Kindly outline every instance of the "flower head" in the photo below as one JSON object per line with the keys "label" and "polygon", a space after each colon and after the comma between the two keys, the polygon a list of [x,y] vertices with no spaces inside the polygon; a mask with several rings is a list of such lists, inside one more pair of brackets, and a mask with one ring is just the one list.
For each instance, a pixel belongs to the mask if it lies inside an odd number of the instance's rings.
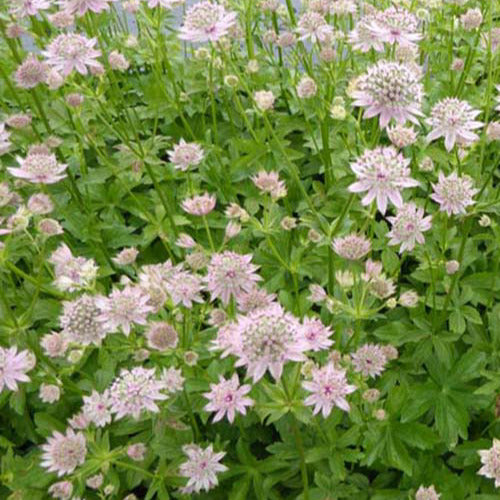
{"label": "flower head", "polygon": [[380,127],[385,128],[392,118],[403,124],[408,120],[418,125],[417,116],[423,116],[420,110],[423,97],[423,87],[420,81],[420,75],[412,66],[399,62],[382,60],[372,66],[358,79],[356,89],[351,93],[354,100],[353,105],[365,108],[364,117],[365,119],[380,115]]}
{"label": "flower head", "polygon": [[183,210],[192,215],[201,216],[207,215],[209,213],[215,208],[216,202],[216,196],[205,193],[202,195],[195,196],[186,199],[182,202],[182,206]]}
{"label": "flower head", "polygon": [[349,411],[350,407],[345,397],[356,390],[356,386],[348,384],[345,370],[335,368],[333,364],[330,363],[322,367],[314,367],[311,374],[312,380],[303,382],[303,387],[308,391],[312,393],[304,400],[304,404],[310,406],[314,406],[313,414],[321,413],[326,418],[335,406],[345,411]]}
{"label": "flower head", "polygon": [[305,318],[302,325],[301,334],[305,343],[307,346],[307,350],[318,351],[328,349],[334,342],[329,338],[333,333],[330,327],[326,327],[319,318]]}
{"label": "flower head", "polygon": [[162,351],[176,348],[178,341],[178,334],[174,327],[166,322],[161,321],[157,322],[154,322],[150,324],[145,333],[147,341],[149,347]]}
{"label": "flower head", "polygon": [[415,495],[415,500],[439,500],[439,499],[441,495],[436,492],[435,487],[432,485],[428,487],[420,486]]}
{"label": "flower head", "polygon": [[382,347],[374,344],[366,344],[362,346],[355,352],[351,355],[353,367],[355,371],[360,373],[367,377],[375,378],[381,374],[384,370],[388,360]]}
{"label": "flower head", "polygon": [[240,385],[238,376],[236,373],[229,379],[226,380],[221,374],[217,384],[210,384],[210,392],[204,393],[205,398],[209,399],[209,403],[203,408],[208,411],[216,412],[213,421],[216,422],[221,420],[226,414],[229,422],[233,423],[236,413],[246,414],[246,407],[254,404],[253,400],[246,396],[251,389],[249,385]]}
{"label": "flower head", "polygon": [[49,472],[56,472],[59,477],[73,472],[76,467],[84,463],[86,454],[86,441],[83,433],[76,433],[70,428],[65,434],[55,431],[52,435],[42,447],[43,452],[42,459],[42,466],[48,469]]}
{"label": "flower head", "polygon": [[200,42],[215,41],[228,34],[231,28],[236,24],[237,16],[236,12],[229,12],[221,5],[207,0],[205,0],[191,6],[187,11],[185,15],[183,24],[180,30],[179,39],[195,42]]}
{"label": "flower head", "polygon": [[403,199],[401,193],[404,188],[418,186],[418,182],[410,177],[409,161],[391,145],[387,147],[377,147],[373,150],[366,150],[361,157],[351,164],[351,168],[356,175],[357,181],[349,186],[349,191],[356,193],[367,192],[362,201],[362,205],[367,205],[376,200],[377,208],[381,213],[385,214],[388,202],[392,202],[397,207],[402,207]]}
{"label": "flower head", "polygon": [[33,183],[50,184],[56,183],[67,176],[63,172],[67,169],[67,165],[58,162],[55,154],[45,151],[39,151],[35,150],[29,152],[25,158],[16,157],[20,167],[16,168],[10,167],[7,169],[11,175],[28,181]]}
{"label": "flower head", "polygon": [[5,129],[5,125],[4,123],[0,123],[0,156],[4,154],[10,149],[11,145],[11,143],[9,139],[10,137],[10,133],[6,130]]}
{"label": "flower head", "polygon": [[353,233],[346,236],[335,238],[332,243],[332,248],[335,253],[341,257],[350,260],[359,260],[371,251],[371,242],[364,236]]}
{"label": "flower head", "polygon": [[254,287],[256,282],[262,279],[256,272],[258,267],[251,263],[252,255],[243,255],[230,251],[225,252],[212,255],[207,271],[207,275],[205,279],[207,289],[211,295],[211,300],[218,298],[225,304],[228,304],[231,297],[237,298],[242,292],[250,292]]}
{"label": "flower head", "polygon": [[266,307],[275,302],[276,298],[276,294],[271,294],[266,291],[255,286],[251,291],[245,292],[241,292],[236,298],[237,303],[239,311],[246,313],[262,307]]}
{"label": "flower head", "polygon": [[432,109],[430,117],[425,122],[433,128],[427,136],[429,142],[444,136],[446,151],[451,151],[456,142],[463,143],[470,143],[479,139],[479,136],[472,130],[482,127],[484,123],[474,120],[480,113],[480,111],[473,109],[468,102],[454,98],[445,98],[436,103]]}
{"label": "flower head", "polygon": [[57,482],[50,486],[48,492],[51,496],[53,498],[61,500],[69,500],[73,492],[73,486],[71,482],[67,481],[61,481]]}
{"label": "flower head", "polygon": [[300,18],[297,25],[297,31],[300,40],[309,40],[313,43],[320,42],[325,42],[333,37],[333,28],[326,21],[323,15],[317,12],[309,10],[305,12]]}
{"label": "flower head", "polygon": [[393,225],[387,236],[390,237],[389,245],[396,245],[401,244],[400,251],[402,254],[405,250],[412,251],[416,243],[424,244],[425,239],[422,233],[430,229],[432,217],[430,216],[424,217],[424,209],[416,206],[414,203],[408,203],[399,208],[395,217],[388,217],[389,222]]}
{"label": "flower head", "polygon": [[18,18],[23,18],[29,16],[35,16],[41,11],[50,8],[51,4],[50,0],[10,0],[10,11],[12,15]]}
{"label": "flower head", "polygon": [[94,390],[90,396],[84,396],[83,399],[84,404],[82,411],[84,416],[98,427],[102,427],[111,422],[110,400],[108,391],[105,391],[101,394]]}
{"label": "flower head", "polygon": [[59,0],[59,4],[63,11],[67,12],[72,15],[84,16],[88,12],[99,13],[103,11],[109,10],[109,3],[117,0]]}
{"label": "flower head", "polygon": [[203,150],[199,144],[192,142],[193,143],[188,143],[181,139],[179,143],[174,145],[172,150],[166,151],[169,155],[170,161],[177,170],[185,171],[190,167],[195,166],[200,164],[204,157]]}
{"label": "flower head", "polygon": [[18,382],[29,382],[30,378],[26,374],[34,368],[36,360],[34,356],[31,352],[26,350],[18,352],[17,347],[13,346],[14,347],[6,348],[0,347],[0,394],[5,387],[12,391],[18,391]]}
{"label": "flower head", "polygon": [[18,86],[22,88],[29,89],[33,88],[46,80],[47,73],[48,69],[46,63],[38,60],[36,56],[30,54],[21,64],[17,69],[15,73],[14,78]]}
{"label": "flower head", "polygon": [[115,418],[118,419],[128,416],[132,416],[135,420],[139,418],[142,411],[158,412],[159,409],[155,401],[164,400],[168,397],[159,391],[164,390],[164,385],[160,380],[156,378],[154,370],[141,367],[136,367],[131,370],[122,370],[121,374],[115,380],[112,384],[109,390],[110,406],[110,411],[115,414]]}
{"label": "flower head", "polygon": [[473,181],[470,176],[464,175],[460,177],[455,171],[447,177],[440,171],[438,179],[438,183],[432,185],[433,189],[432,199],[440,205],[440,210],[445,212],[449,215],[466,214],[466,207],[470,206],[474,204],[473,197],[478,191],[473,185]]}
{"label": "flower head", "polygon": [[377,22],[379,18],[376,14],[367,14],[360,19],[357,23],[354,30],[349,33],[349,41],[355,50],[359,50],[362,52],[367,52],[373,49],[378,52],[382,52],[384,48],[383,40],[377,31],[373,29],[373,25],[377,26]]}
{"label": "flower head", "polygon": [[488,478],[494,479],[494,483],[496,488],[500,487],[500,440],[496,439],[493,439],[492,447],[489,449],[479,451],[480,458],[482,466],[478,472],[478,474]]}
{"label": "flower head", "polygon": [[43,53],[47,59],[47,63],[56,71],[65,77],[75,70],[82,75],[87,75],[89,69],[96,69],[102,66],[96,59],[101,55],[100,51],[94,48],[97,43],[97,38],[89,39],[83,35],[75,33],[65,33],[59,35],[51,42]]}
{"label": "flower head", "polygon": [[372,23],[370,27],[374,34],[383,42],[391,44],[397,43],[404,46],[411,45],[423,37],[417,32],[418,26],[418,19],[410,12],[402,7],[392,6],[385,10],[377,13],[376,18]]}
{"label": "flower head", "polygon": [[208,491],[218,485],[217,473],[226,471],[228,468],[219,462],[225,456],[225,452],[220,452],[214,453],[212,444],[204,449],[197,445],[192,444],[183,446],[183,450],[186,455],[188,460],[182,464],[179,469],[180,475],[188,479],[186,486],[181,491],[186,494],[197,493],[203,490]]}
{"label": "flower head", "polygon": [[287,190],[284,181],[280,180],[277,172],[272,171],[268,172],[261,170],[258,174],[252,177],[252,180],[256,187],[263,193],[269,193],[274,200],[278,199],[286,196]]}

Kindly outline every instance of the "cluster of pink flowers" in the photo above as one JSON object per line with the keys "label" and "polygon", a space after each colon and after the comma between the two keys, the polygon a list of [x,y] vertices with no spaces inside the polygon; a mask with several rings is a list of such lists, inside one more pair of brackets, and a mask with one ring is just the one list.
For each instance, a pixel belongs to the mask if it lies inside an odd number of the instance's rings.
{"label": "cluster of pink flowers", "polygon": [[95,263],[92,259],[86,259],[82,257],[74,257],[71,251],[67,245],[63,243],[51,254],[49,261],[54,265],[55,277],[54,284],[60,289],[64,291],[73,291],[89,287],[94,281],[96,277],[98,269]]}
{"label": "cluster of pink flowers", "polygon": [[9,167],[8,169],[9,173],[17,178],[24,179],[32,183],[51,184],[56,183],[67,176],[63,173],[67,168],[67,164],[62,164],[58,162],[56,156],[47,149],[43,147],[30,150],[25,158],[17,157],[19,168]]}

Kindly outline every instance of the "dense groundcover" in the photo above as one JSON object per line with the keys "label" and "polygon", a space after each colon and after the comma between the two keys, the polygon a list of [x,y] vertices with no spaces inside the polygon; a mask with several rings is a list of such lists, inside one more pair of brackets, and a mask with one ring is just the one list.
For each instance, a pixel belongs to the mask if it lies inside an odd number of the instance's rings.
{"label": "dense groundcover", "polygon": [[500,498],[500,242],[499,214],[500,112],[500,5],[493,0],[306,0],[241,0],[184,2],[177,0],[2,0],[0,13],[0,498],[8,500],[75,499],[162,500],[170,498],[335,500],[340,499],[492,500]]}

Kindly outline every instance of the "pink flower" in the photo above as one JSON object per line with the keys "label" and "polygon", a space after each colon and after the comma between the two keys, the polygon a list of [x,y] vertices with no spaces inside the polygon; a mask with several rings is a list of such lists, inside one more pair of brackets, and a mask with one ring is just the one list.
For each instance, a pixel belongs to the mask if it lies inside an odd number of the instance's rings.
{"label": "pink flower", "polygon": [[177,369],[173,367],[167,368],[169,369],[164,369],[160,377],[160,381],[164,390],[168,393],[174,393],[182,391],[184,386],[185,379],[182,373],[181,369]]}
{"label": "pink flower", "polygon": [[418,489],[415,495],[415,500],[439,500],[439,499],[441,495],[436,492],[434,485],[428,486],[430,487],[425,487],[421,485]]}
{"label": "pink flower", "polygon": [[88,12],[100,13],[101,12],[109,9],[109,3],[117,0],[59,0],[59,4],[63,10],[73,15],[75,14],[79,16],[79,17],[84,16]]}
{"label": "pink flower", "polygon": [[69,500],[73,492],[73,486],[71,482],[67,481],[61,481],[51,485],[48,491],[52,498],[63,500]]}
{"label": "pink flower", "polygon": [[331,39],[333,35],[333,27],[328,24],[323,16],[317,12],[311,11],[306,11],[300,18],[297,25],[297,31],[300,40],[309,40],[313,43],[320,42],[325,42]]}
{"label": "pink flower", "polygon": [[5,387],[12,391],[18,391],[18,382],[29,382],[30,378],[25,374],[34,368],[36,361],[35,356],[30,352],[26,350],[18,352],[16,346],[8,348],[0,347],[0,394]]}
{"label": "pink flower", "polygon": [[65,435],[55,431],[45,444],[41,447],[43,451],[42,460],[42,466],[48,469],[49,472],[56,472],[59,477],[73,472],[77,466],[81,465],[85,462],[86,452],[86,441],[83,433],[75,433],[72,429],[68,429]]}
{"label": "pink flower", "polygon": [[14,75],[14,79],[19,87],[27,89],[30,89],[35,87],[46,80],[48,68],[46,64],[40,61],[33,55],[29,55],[18,67]]}
{"label": "pink flower", "polygon": [[218,298],[225,304],[229,303],[231,297],[237,297],[244,292],[250,292],[254,287],[256,282],[261,280],[260,276],[256,273],[258,266],[251,264],[252,255],[241,255],[231,251],[226,251],[220,254],[213,254],[210,261],[205,279],[207,290],[210,292],[212,301]]}
{"label": "pink flower", "polygon": [[245,292],[240,293],[236,298],[239,310],[244,313],[249,312],[262,307],[266,307],[272,304],[276,299],[276,294],[269,294],[265,289],[260,289],[255,286],[251,291]]}
{"label": "pink flower", "polygon": [[204,302],[201,292],[204,288],[202,280],[198,275],[194,274],[187,270],[182,269],[182,265],[178,265],[174,270],[171,276],[165,280],[165,289],[175,306],[176,305],[181,304],[187,308],[193,308],[193,302],[202,303]]}
{"label": "pink flower", "polygon": [[170,161],[176,169],[183,171],[187,171],[190,167],[195,166],[200,164],[204,157],[204,152],[200,145],[196,143],[188,143],[181,139],[179,143],[174,145],[172,150],[167,151]]}
{"label": "pink flower", "polygon": [[447,177],[441,172],[439,172],[438,183],[432,185],[433,191],[431,198],[440,205],[440,210],[446,212],[450,215],[466,214],[466,208],[474,204],[473,197],[479,190],[474,188],[472,179],[466,175],[459,177],[455,171]]}
{"label": "pink flower", "polygon": [[254,404],[253,400],[246,396],[251,390],[251,386],[247,385],[240,386],[238,376],[235,372],[231,378],[227,380],[221,375],[219,377],[219,383],[210,385],[211,392],[204,393],[204,397],[208,399],[209,403],[203,408],[207,411],[217,412],[213,419],[214,422],[220,421],[226,414],[229,422],[233,423],[236,413],[246,414],[246,407]]}
{"label": "pink flower", "polygon": [[484,450],[479,450],[480,459],[481,459],[482,466],[478,472],[478,474],[488,478],[495,479],[494,483],[496,488],[500,488],[500,440],[496,439],[493,439],[492,448]]}
{"label": "pink flower", "polygon": [[425,239],[422,233],[430,229],[432,218],[431,216],[424,217],[424,209],[416,206],[414,203],[408,203],[399,208],[396,216],[387,218],[392,225],[391,231],[386,235],[391,238],[388,245],[396,245],[401,244],[400,253],[406,250],[410,251],[414,248],[416,243],[424,244]]}
{"label": "pink flower", "polygon": [[420,75],[413,67],[404,63],[382,60],[372,66],[358,79],[356,89],[351,93],[354,100],[353,105],[366,108],[363,115],[365,119],[380,115],[380,127],[385,128],[392,118],[403,124],[408,120],[418,125],[417,116],[423,116],[420,110],[423,97],[423,87],[420,81]]}
{"label": "pink flower", "polygon": [[37,15],[39,11],[49,9],[52,3],[48,0],[10,0],[10,11],[12,15],[18,18],[23,18],[29,16],[33,16]]}
{"label": "pink flower", "polygon": [[374,344],[365,344],[351,355],[352,363],[354,370],[368,377],[374,378],[380,375],[384,370],[388,360],[382,347]]}
{"label": "pink flower", "polygon": [[96,297],[96,303],[100,311],[98,318],[108,332],[116,332],[120,327],[124,335],[128,337],[133,324],[145,325],[149,314],[154,308],[148,305],[149,295],[139,287],[126,286],[123,290],[114,289],[108,297]]}
{"label": "pink flower", "polygon": [[451,151],[456,142],[465,143],[470,143],[479,139],[478,135],[472,131],[483,126],[484,123],[474,120],[480,113],[480,111],[473,109],[468,102],[460,100],[456,98],[445,98],[436,103],[431,111],[431,115],[425,122],[433,128],[427,136],[429,142],[444,136],[446,151]]}
{"label": "pink flower", "polygon": [[300,333],[303,338],[308,350],[317,351],[328,349],[334,342],[328,338],[333,334],[333,333],[330,327],[326,327],[319,318],[304,318],[302,328]]}
{"label": "pink flower", "polygon": [[202,195],[195,196],[186,199],[182,202],[182,206],[183,210],[192,215],[201,216],[207,215],[209,213],[215,208],[216,202],[216,196],[205,193]]}
{"label": "pink flower", "polygon": [[222,5],[206,0],[190,6],[185,15],[183,25],[180,29],[179,39],[194,42],[200,42],[215,41],[228,34],[230,29],[236,24],[237,16],[236,12],[228,12]]}
{"label": "pink flower", "polygon": [[330,363],[320,368],[316,367],[312,369],[312,381],[304,381],[302,385],[308,391],[312,393],[304,400],[304,404],[310,406],[314,406],[313,415],[321,412],[324,418],[328,416],[334,407],[337,407],[348,412],[350,407],[345,397],[356,390],[356,386],[348,384],[345,370],[337,369]]}
{"label": "pink flower", "polygon": [[397,43],[404,46],[412,45],[423,37],[417,32],[418,26],[418,20],[412,13],[401,7],[392,6],[382,12],[378,12],[376,18],[372,23],[370,27],[376,37],[385,42],[391,44]]}
{"label": "pink flower", "polygon": [[392,202],[396,207],[402,207],[403,199],[401,193],[404,188],[418,186],[418,182],[410,177],[411,172],[408,167],[410,160],[405,158],[392,146],[378,147],[372,150],[367,150],[355,162],[350,165],[358,180],[349,186],[349,191],[354,193],[367,192],[362,201],[362,205],[368,205],[375,199],[379,211],[383,214],[386,212],[388,201]]}
{"label": "pink flower", "polygon": [[181,492],[187,494],[198,493],[203,490],[208,491],[218,485],[217,473],[226,471],[227,467],[219,463],[221,459],[225,456],[225,452],[214,453],[212,444],[204,449],[197,445],[192,444],[183,446],[183,450],[186,455],[188,460],[182,464],[179,469],[180,475],[188,479],[186,486],[181,489]]}
{"label": "pink flower", "polygon": [[278,172],[267,172],[261,169],[258,174],[252,177],[252,181],[259,190],[264,193],[269,193],[274,200],[276,200],[283,197],[287,195],[287,190],[284,181],[280,180]]}
{"label": "pink flower", "polygon": [[102,66],[96,59],[101,55],[100,51],[94,48],[97,43],[97,38],[89,39],[83,35],[75,33],[65,33],[57,36],[48,46],[46,50],[41,53],[47,57],[47,63],[56,71],[60,73],[65,77],[69,75],[74,70],[83,75],[87,75],[90,68],[98,69]]}
{"label": "pink flower", "polygon": [[122,370],[120,376],[116,378],[109,389],[110,407],[111,412],[115,414],[115,418],[119,419],[130,416],[138,420],[142,411],[159,412],[159,408],[155,401],[168,399],[166,395],[159,392],[164,389],[164,385],[155,375],[154,369],[146,369],[142,367],[136,367],[131,370]]}
{"label": "pink flower", "polygon": [[49,357],[60,357],[64,355],[66,351],[68,346],[68,341],[61,333],[53,332],[43,336],[41,340],[40,339],[40,344],[43,349],[45,354]]}
{"label": "pink flower", "polygon": [[9,139],[10,137],[10,133],[6,130],[5,129],[5,125],[4,123],[0,123],[0,156],[6,153],[10,149],[11,145],[11,143]]}
{"label": "pink flower", "polygon": [[63,173],[67,168],[67,164],[60,164],[54,154],[41,151],[31,151],[25,158],[17,157],[19,168],[8,167],[7,169],[11,175],[28,181],[33,183],[50,184],[56,183],[67,176]]}
{"label": "pink flower", "polygon": [[350,260],[359,260],[371,251],[371,242],[365,236],[352,233],[346,236],[335,238],[332,243],[332,248],[335,253],[341,257]]}
{"label": "pink flower", "polygon": [[279,304],[273,304],[265,308],[256,309],[244,316],[238,316],[235,322],[228,329],[227,347],[223,355],[232,354],[239,358],[234,366],[246,366],[248,375],[256,382],[261,379],[267,370],[277,380],[281,378],[284,365],[288,360],[303,361],[305,357],[303,352],[308,348],[301,336],[301,325],[296,317],[289,313],[284,311]]}
{"label": "pink flower", "polygon": [[82,410],[83,416],[98,427],[103,427],[111,422],[110,400],[108,390],[101,394],[94,390],[90,396],[84,396],[83,399],[84,404]]}
{"label": "pink flower", "polygon": [[373,29],[374,23],[375,25],[379,17],[375,14],[367,14],[358,21],[354,29],[349,34],[349,41],[355,50],[359,50],[362,52],[367,52],[373,49],[378,52],[382,52],[384,49],[384,45],[379,33]]}

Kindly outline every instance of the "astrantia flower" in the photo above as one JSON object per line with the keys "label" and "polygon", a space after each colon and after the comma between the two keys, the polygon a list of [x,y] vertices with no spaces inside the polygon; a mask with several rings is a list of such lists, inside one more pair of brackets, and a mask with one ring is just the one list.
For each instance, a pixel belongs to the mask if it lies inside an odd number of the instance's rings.
{"label": "astrantia flower", "polygon": [[56,402],[60,399],[61,391],[59,386],[54,384],[49,384],[41,383],[39,391],[39,396],[42,402],[51,404]]}
{"label": "astrantia flower", "polygon": [[132,247],[129,248],[125,248],[122,250],[112,259],[114,263],[121,266],[130,265],[135,262],[139,252],[136,248]]}
{"label": "astrantia flower", "polygon": [[177,5],[181,4],[185,0],[148,0],[148,7],[150,8],[154,8],[159,6],[168,9],[170,9]]}
{"label": "astrantia flower", "polygon": [[101,55],[100,51],[94,48],[97,43],[97,38],[89,39],[84,35],[73,33],[65,33],[57,36],[42,53],[47,59],[47,63],[56,71],[65,77],[69,75],[74,70],[83,75],[87,75],[89,70],[93,68],[98,69],[101,65],[96,59]]}
{"label": "astrantia flower", "polygon": [[41,465],[49,470],[49,472],[56,472],[59,477],[73,472],[77,466],[82,465],[85,461],[86,451],[86,441],[83,433],[75,433],[72,429],[68,429],[65,435],[55,431],[52,435],[42,447],[43,452]]}
{"label": "astrantia flower", "polygon": [[276,299],[276,295],[268,293],[266,290],[257,288],[256,285],[251,291],[245,292],[241,292],[236,298],[238,309],[242,312],[249,312],[262,307],[266,307],[272,304]]}
{"label": "astrantia flower", "polygon": [[160,381],[164,390],[168,393],[173,393],[177,392],[182,391],[184,385],[185,379],[182,374],[181,369],[177,369],[173,367],[167,368],[169,369],[164,369],[160,377]]}
{"label": "astrantia flower", "polygon": [[380,299],[385,299],[389,297],[395,293],[395,287],[394,283],[392,279],[385,276],[385,274],[383,274],[374,277],[369,281],[369,285],[368,289],[371,294]]}
{"label": "astrantia flower", "polygon": [[382,347],[374,344],[365,344],[351,355],[352,363],[354,370],[364,375],[364,376],[374,378],[380,375],[384,370],[388,360]]}
{"label": "astrantia flower", "polygon": [[335,238],[332,243],[332,248],[335,253],[341,257],[350,260],[358,260],[365,256],[371,249],[371,242],[364,236],[353,233],[346,236]]}
{"label": "astrantia flower", "polygon": [[208,399],[209,403],[203,408],[207,411],[216,412],[213,421],[216,422],[221,420],[226,414],[229,422],[233,423],[236,413],[246,414],[246,407],[254,404],[253,400],[246,396],[251,390],[251,385],[244,385],[240,386],[238,376],[235,372],[231,378],[227,380],[220,374],[218,384],[210,384],[210,392],[204,393],[204,397]]}
{"label": "astrantia flower", "polygon": [[16,157],[20,167],[16,168],[10,167],[7,169],[11,175],[28,181],[33,183],[52,184],[57,182],[66,177],[63,172],[67,169],[67,165],[59,163],[55,155],[51,153],[42,151],[35,151],[27,153],[26,158]]}
{"label": "astrantia flower", "polygon": [[314,97],[316,95],[318,88],[316,82],[310,77],[306,75],[301,78],[296,88],[298,97],[302,99],[306,99]]}
{"label": "astrantia flower", "polygon": [[234,354],[238,359],[235,366],[246,366],[248,374],[256,383],[268,370],[277,381],[281,376],[284,365],[288,360],[301,361],[305,359],[304,352],[308,347],[301,337],[301,326],[297,318],[291,314],[284,311],[279,304],[273,304],[265,308],[257,309],[244,316],[239,316],[229,329],[229,343],[224,354]]}
{"label": "astrantia flower", "polygon": [[176,169],[183,171],[189,170],[187,168],[200,164],[204,156],[203,150],[199,144],[192,142],[193,143],[188,143],[181,139],[179,143],[174,145],[172,150],[166,151],[169,155],[169,159]]}
{"label": "astrantia flower", "polygon": [[154,309],[148,303],[150,296],[139,287],[127,286],[122,290],[114,289],[108,297],[100,297],[96,298],[96,303],[100,310],[98,318],[108,332],[116,332],[120,327],[122,331],[127,337],[130,333],[133,324],[146,325],[148,314]]}
{"label": "astrantia flower", "polygon": [[324,42],[332,38],[333,34],[333,28],[328,24],[323,16],[317,12],[311,11],[306,11],[300,18],[297,25],[297,31],[300,40],[309,40],[313,43],[320,42]]}
{"label": "astrantia flower", "polygon": [[391,6],[387,9],[378,13],[375,21],[371,24],[371,28],[374,34],[380,38],[384,42],[391,44],[397,43],[401,45],[411,45],[423,37],[417,32],[418,26],[418,20],[412,13],[405,9],[400,7]]}
{"label": "astrantia flower", "polygon": [[183,210],[192,215],[201,216],[206,215],[212,211],[215,207],[216,203],[216,196],[205,193],[202,195],[195,196],[186,199],[182,202],[182,206]]}
{"label": "astrantia flower", "polygon": [[500,440],[496,439],[493,439],[492,448],[485,450],[479,450],[480,459],[481,459],[482,466],[478,472],[478,474],[495,480],[495,487],[498,488],[500,487]]}
{"label": "astrantia flower", "polygon": [[500,85],[498,85],[497,84],[496,89],[499,94],[499,95],[496,96],[496,101],[498,104],[495,108],[496,111],[500,111]]}
{"label": "astrantia flower", "polygon": [[180,475],[188,479],[186,486],[181,489],[182,493],[188,494],[197,493],[203,490],[208,491],[218,485],[217,473],[227,471],[227,467],[219,463],[221,459],[225,456],[225,452],[220,452],[214,453],[212,444],[204,449],[195,444],[192,444],[183,446],[183,451],[189,459],[186,462],[182,463],[179,469]]}
{"label": "astrantia flower", "polygon": [[349,411],[350,407],[345,397],[356,390],[356,386],[348,384],[345,370],[337,369],[330,363],[320,368],[315,366],[311,372],[312,380],[303,382],[303,387],[308,391],[312,393],[304,401],[304,405],[313,406],[313,414],[321,413],[326,418],[335,406],[345,411]]}
{"label": "astrantia flower", "polygon": [[159,412],[159,409],[155,401],[164,400],[168,397],[159,391],[164,390],[164,385],[160,380],[156,378],[154,369],[146,369],[142,367],[136,367],[131,370],[123,370],[120,375],[112,384],[109,390],[110,406],[111,412],[115,414],[115,418],[118,419],[128,416],[138,419],[143,411]]}
{"label": "astrantia flower", "polygon": [[98,318],[100,311],[93,296],[85,294],[71,301],[67,301],[63,303],[63,313],[60,319],[60,324],[67,339],[72,342],[83,345],[93,344],[99,346],[107,333],[102,323]]}
{"label": "astrantia flower", "polygon": [[393,145],[399,148],[403,148],[408,146],[414,143],[417,139],[417,134],[413,127],[408,127],[398,123],[391,127],[390,125],[387,129],[387,132],[389,139]]}
{"label": "astrantia flower", "polygon": [[445,212],[449,215],[466,214],[466,207],[470,206],[474,204],[473,196],[479,191],[473,187],[473,179],[466,175],[459,177],[455,171],[447,177],[441,172],[439,172],[438,183],[432,185],[433,189],[432,199],[440,205],[440,210]]}
{"label": "astrantia flower", "polygon": [[50,0],[10,0],[10,11],[14,17],[21,18],[29,16],[33,16],[37,15],[41,11],[50,8],[51,4]]}
{"label": "astrantia flower", "polygon": [[272,91],[261,90],[254,93],[254,98],[257,108],[261,111],[267,111],[273,108],[274,103],[276,99]]}
{"label": "astrantia flower", "polygon": [[318,351],[328,349],[334,342],[328,338],[333,334],[333,333],[330,327],[325,326],[319,318],[305,318],[303,322],[302,328],[300,333],[307,347],[307,350]]}
{"label": "astrantia flower", "polygon": [[280,180],[277,172],[272,171],[268,172],[261,170],[258,174],[252,177],[252,181],[259,190],[264,193],[269,193],[274,200],[284,197],[287,193],[287,190],[284,181]]}
{"label": "astrantia flower", "polygon": [[75,14],[79,16],[84,16],[87,12],[91,12],[98,13],[109,9],[109,3],[117,0],[59,0],[59,4],[63,10],[71,14]]}
{"label": "astrantia flower", "polygon": [[377,22],[378,18],[376,14],[368,14],[361,18],[357,23],[354,30],[351,31],[348,38],[350,43],[353,47],[353,49],[363,52],[367,52],[373,49],[378,52],[382,52],[384,49],[384,45],[382,40],[378,33],[373,30],[373,25]]}
{"label": "astrantia flower", "polygon": [[416,206],[414,203],[408,203],[399,208],[396,216],[387,218],[392,225],[391,231],[386,235],[390,238],[389,245],[396,245],[401,244],[400,251],[402,254],[405,250],[412,251],[416,243],[424,244],[425,239],[422,233],[430,229],[432,217],[430,216],[424,217],[424,209]]}
{"label": "astrantia flower", "polygon": [[6,153],[10,148],[11,147],[11,143],[9,139],[10,138],[10,134],[9,132],[5,130],[5,125],[4,123],[0,123],[0,155],[2,155]]}
{"label": "astrantia flower", "polygon": [[419,74],[412,66],[404,63],[383,60],[370,67],[357,81],[356,89],[351,93],[354,100],[353,105],[366,108],[363,115],[365,119],[380,115],[380,127],[385,128],[392,118],[399,123],[403,123],[408,120],[418,125],[417,115],[422,117],[421,106],[424,93]]}
{"label": "astrantia flower", "polygon": [[202,280],[198,275],[194,274],[187,270],[182,269],[182,265],[176,267],[173,273],[165,282],[165,290],[170,297],[174,305],[182,304],[185,308],[192,308],[194,302],[203,303],[203,297],[201,296],[201,292],[204,288]]}
{"label": "astrantia flower", "polygon": [[368,205],[375,199],[379,211],[383,214],[386,212],[388,201],[392,202],[396,207],[402,206],[403,202],[401,192],[404,188],[418,186],[418,182],[410,177],[411,172],[408,167],[410,160],[405,158],[393,147],[378,147],[373,150],[366,150],[363,155],[350,165],[358,180],[349,186],[349,191],[356,193],[367,192],[362,201],[362,205]]}
{"label": "astrantia flower", "polygon": [[179,29],[179,39],[194,42],[199,42],[216,41],[228,34],[229,30],[236,24],[237,17],[237,13],[233,12],[228,12],[222,5],[209,1],[202,1],[190,7],[185,14],[183,26]]}
{"label": "astrantia flower", "polygon": [[29,55],[18,67],[14,75],[14,79],[19,87],[27,89],[30,89],[35,87],[46,80],[48,69],[46,63],[40,61],[33,55]]}
{"label": "astrantia flower", "polygon": [[355,14],[357,11],[357,3],[353,0],[332,0],[328,3],[330,3],[330,13],[338,15]]}
{"label": "astrantia flower", "polygon": [[110,400],[108,391],[105,391],[101,394],[94,390],[90,396],[84,396],[83,399],[84,404],[82,410],[84,416],[98,427],[103,427],[111,422]]}
{"label": "astrantia flower", "polygon": [[224,304],[228,304],[231,297],[237,297],[240,293],[251,291],[254,287],[256,282],[262,279],[256,272],[258,267],[251,263],[252,255],[243,255],[230,251],[226,251],[222,253],[212,255],[210,262],[207,269],[207,275],[205,279],[207,290],[210,292],[212,301],[219,297]]}
{"label": "astrantia flower", "polygon": [[161,321],[157,322],[154,322],[149,325],[145,333],[147,341],[149,347],[162,351],[176,348],[178,341],[178,334],[174,327],[166,322]]}
{"label": "astrantia flower", "polygon": [[92,259],[86,259],[82,257],[74,257],[67,245],[63,243],[51,254],[49,260],[55,267],[55,274],[56,278],[54,282],[57,288],[63,291],[73,291],[90,286],[96,277],[98,269],[95,263]]}
{"label": "astrantia flower", "polygon": [[40,344],[43,349],[45,354],[49,357],[60,357],[64,355],[66,351],[68,346],[68,342],[66,338],[60,333],[56,332],[51,333],[43,336],[41,340],[40,339]]}
{"label": "astrantia flower", "polygon": [[0,394],[5,387],[12,391],[18,391],[18,382],[29,382],[30,378],[25,374],[33,369],[35,365],[36,359],[32,353],[26,350],[18,352],[16,346],[8,348],[0,347]]}
{"label": "astrantia flower", "polygon": [[435,487],[432,485],[428,487],[420,486],[415,495],[415,500],[439,500],[439,499],[441,495],[436,492]]}
{"label": "astrantia flower", "polygon": [[473,142],[479,139],[478,135],[472,131],[483,126],[484,123],[474,120],[481,112],[472,108],[468,102],[454,98],[444,98],[434,105],[431,111],[431,115],[425,122],[433,128],[427,136],[429,142],[444,136],[446,150],[451,151],[456,142],[469,143]]}

